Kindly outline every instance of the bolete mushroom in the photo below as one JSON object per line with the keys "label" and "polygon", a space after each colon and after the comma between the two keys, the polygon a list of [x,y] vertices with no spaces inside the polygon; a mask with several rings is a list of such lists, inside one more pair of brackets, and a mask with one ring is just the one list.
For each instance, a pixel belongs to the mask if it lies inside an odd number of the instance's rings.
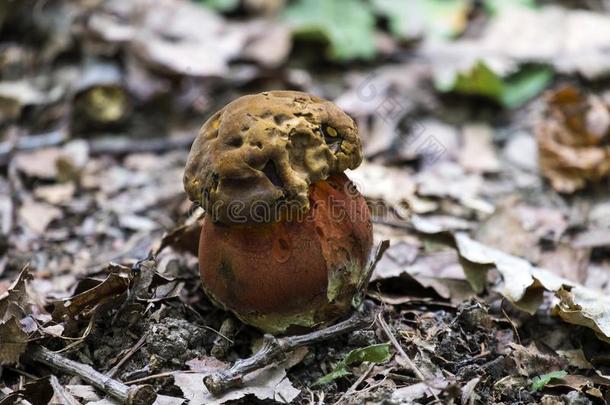
{"label": "bolete mushroom", "polygon": [[333,103],[305,93],[292,91],[271,91],[239,98],[218,111],[204,124],[190,151],[184,177],[184,184],[188,197],[206,210],[199,243],[199,261],[203,288],[215,304],[234,313],[243,322],[275,334],[312,328],[330,323],[349,312],[353,298],[364,283],[366,263],[372,247],[372,226],[366,201],[343,172],[358,166],[362,159],[360,139],[354,121]]}

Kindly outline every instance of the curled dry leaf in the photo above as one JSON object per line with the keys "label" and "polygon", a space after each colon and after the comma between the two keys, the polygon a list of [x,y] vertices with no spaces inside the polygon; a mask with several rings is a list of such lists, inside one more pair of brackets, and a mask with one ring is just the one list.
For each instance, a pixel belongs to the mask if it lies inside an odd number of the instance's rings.
{"label": "curled dry leaf", "polygon": [[52,315],[53,319],[57,321],[62,320],[65,316],[74,317],[82,313],[86,310],[92,308],[101,303],[112,299],[125,292],[129,286],[132,279],[131,273],[125,268],[119,267],[119,271],[113,272],[103,281],[93,287],[74,296],[63,300],[55,301]]}
{"label": "curled dry leaf", "polygon": [[29,302],[26,285],[31,278],[28,267],[25,267],[21,272],[18,277],[8,290],[0,295],[0,365],[5,364],[9,364],[18,362],[19,358],[26,348],[29,336],[24,327],[19,321],[26,316],[26,312]]}
{"label": "curled dry leaf", "polygon": [[495,288],[517,307],[531,314],[535,313],[543,302],[543,295],[545,291],[553,292],[560,299],[553,312],[567,322],[587,327],[595,331],[599,338],[610,342],[610,297],[600,291],[589,288],[559,276],[549,270],[534,266],[526,260],[484,245],[472,239],[464,233],[447,231],[441,227],[430,223],[418,216],[413,216],[413,225],[420,233],[439,236],[438,241],[452,246],[457,249],[465,275],[475,291],[482,292],[486,285],[488,269],[496,269],[502,277],[502,281]]}
{"label": "curled dry leaf", "polygon": [[536,131],[540,153],[540,165],[542,172],[550,181],[553,187],[559,192],[572,193],[586,186],[588,182],[598,181],[610,174],[610,108],[603,100],[596,96],[584,94],[574,87],[566,86],[547,94],[546,100],[546,110],[544,116],[537,124]]}
{"label": "curled dry leaf", "polygon": [[286,371],[283,367],[274,365],[251,373],[244,377],[244,386],[230,390],[219,396],[215,396],[209,392],[203,383],[203,379],[208,373],[178,373],[174,375],[175,384],[182,390],[183,394],[193,405],[214,404],[222,404],[229,401],[234,401],[243,398],[248,395],[253,395],[261,400],[269,400],[290,402],[298,396],[300,391],[294,387],[290,381],[286,376]]}

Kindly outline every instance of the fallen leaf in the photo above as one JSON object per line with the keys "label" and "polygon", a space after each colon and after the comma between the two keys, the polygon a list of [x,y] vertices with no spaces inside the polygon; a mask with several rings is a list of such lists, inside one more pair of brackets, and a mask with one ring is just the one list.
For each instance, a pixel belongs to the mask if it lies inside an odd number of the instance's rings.
{"label": "fallen leaf", "polygon": [[582,349],[573,349],[569,350],[556,350],[557,354],[558,354],[567,361],[570,366],[575,367],[581,369],[593,369],[594,367],[587,359]]}
{"label": "fallen leaf", "polygon": [[327,384],[343,376],[351,375],[350,371],[346,368],[351,365],[356,365],[365,362],[369,362],[377,364],[385,363],[390,359],[389,344],[387,343],[383,343],[352,350],[335,366],[331,372],[321,377],[314,382],[312,386],[318,386]]}
{"label": "fallen leaf", "polygon": [[[610,39],[610,16],[592,11],[573,9],[556,6],[547,6],[534,9],[526,7],[508,7],[492,19],[480,35],[475,38],[465,37],[457,41],[427,41],[422,48],[422,52],[433,61],[439,75],[444,76],[453,76],[455,72],[468,69],[478,61],[482,61],[495,72],[503,77],[516,71],[519,65],[531,63],[541,63],[551,65],[555,71],[566,74],[579,73],[590,79],[600,77],[610,72],[610,55],[607,51],[607,44]],[[517,30],[514,22],[519,22]]]}
{"label": "fallen leaf", "polygon": [[610,146],[603,146],[603,142],[610,139],[610,108],[593,95],[585,95],[576,88],[567,86],[549,93],[546,97],[546,112],[536,125],[536,134],[540,151],[540,165],[542,172],[550,181],[552,186],[559,192],[572,193],[586,186],[588,182],[596,182],[610,174]]}
{"label": "fallen leaf", "polygon": [[53,205],[63,205],[69,203],[72,199],[76,191],[76,187],[74,183],[70,182],[66,183],[62,183],[50,185],[42,186],[38,186],[34,191],[34,196],[45,201],[46,202]]}
{"label": "fallen leaf", "polygon": [[464,31],[467,26],[470,4],[463,0],[429,0],[417,1],[403,0],[373,0],[372,4],[377,12],[389,19],[389,27],[393,35],[402,39],[410,40],[426,36],[453,37]]}
{"label": "fallen leaf", "polygon": [[551,380],[556,379],[560,379],[565,377],[569,374],[567,372],[562,370],[563,371],[556,371],[545,374],[540,376],[536,376],[532,381],[531,390],[535,392],[540,390],[546,386]]}
{"label": "fallen leaf", "polygon": [[124,272],[112,272],[105,280],[101,281],[95,280],[96,285],[72,297],[57,301],[53,303],[53,311],[52,315],[54,320],[60,321],[67,317],[73,318],[79,315],[84,315],[84,311],[92,308],[102,302],[115,298],[126,291],[131,281],[131,277],[130,273]]}
{"label": "fallen leaf", "polygon": [[[320,0],[299,0],[287,7],[284,11],[283,18],[293,28],[293,34],[298,37],[311,38],[319,38],[320,35],[327,39],[330,45],[328,54],[331,58],[343,61],[353,59],[372,59],[376,52],[374,40],[374,30],[375,20],[368,4],[360,0],[336,0],[332,1]],[[337,21],[342,21],[341,25]]]}
{"label": "fallen leaf", "polygon": [[207,373],[219,370],[220,369],[225,369],[229,367],[229,364],[217,359],[217,358],[210,356],[204,356],[196,358],[190,360],[185,363],[189,368],[192,371],[199,373]]}
{"label": "fallen leaf", "polygon": [[41,203],[30,200],[23,203],[19,208],[19,217],[22,223],[24,223],[30,231],[39,236],[43,236],[49,224],[53,221],[62,217],[62,211],[58,208],[46,203]]}
{"label": "fallen leaf", "polygon": [[61,150],[58,148],[44,148],[31,152],[19,153],[14,159],[14,163],[17,169],[28,176],[45,179],[54,179],[57,175],[57,160],[61,155]]}
{"label": "fallen leaf", "polygon": [[10,364],[14,364],[18,362],[21,355],[26,349],[28,341],[28,334],[23,329],[18,320],[14,317],[11,317],[0,323],[0,365]]}
{"label": "fallen leaf", "polygon": [[437,379],[421,382],[405,387],[397,389],[392,393],[392,400],[401,403],[411,403],[418,400],[435,396],[441,393],[449,384],[449,382],[440,378],[435,378]]}
{"label": "fallen leaf", "polygon": [[521,68],[507,75],[498,72],[479,59],[476,63],[463,69],[450,72],[437,73],[435,84],[440,91],[461,93],[462,94],[483,96],[496,101],[506,108],[517,108],[540,93],[548,86],[553,77],[553,71],[545,66],[529,66]]}
{"label": "fallen leaf", "polygon": [[0,321],[6,321],[14,317],[20,319],[25,315],[24,311],[29,303],[29,297],[27,291],[27,284],[33,279],[28,266],[24,267],[15,280],[7,290],[0,293]]}
{"label": "fallen leaf", "polygon": [[493,131],[491,127],[483,124],[468,124],[463,127],[462,134],[462,140],[463,144],[459,158],[460,162],[465,169],[470,172],[481,173],[493,173],[499,171],[500,167],[500,163],[496,155],[493,143]]}
{"label": "fallen leaf", "polygon": [[531,314],[536,312],[543,300],[544,291],[554,292],[560,300],[552,311],[567,322],[587,327],[595,331],[600,339],[610,341],[610,299],[607,295],[556,275],[550,271],[533,265],[526,260],[484,245],[472,239],[463,232],[446,232],[439,226],[430,224],[418,216],[413,216],[413,224],[418,231],[427,234],[442,234],[445,238],[441,240],[456,248],[461,258],[461,263],[468,280],[475,291],[481,292],[485,289],[488,271],[495,268],[502,275],[502,281],[495,288],[517,307]]}
{"label": "fallen leaf", "polygon": [[203,382],[203,378],[208,374],[204,373],[180,373],[174,374],[174,379],[175,383],[182,391],[185,398],[189,400],[189,405],[207,405],[222,404],[226,402],[240,399],[252,394],[261,400],[272,400],[285,402],[289,402],[293,400],[299,395],[300,391],[292,386],[290,380],[286,377],[286,373],[285,369],[279,366],[270,366],[246,375],[243,379],[243,386],[229,390],[222,394],[217,396],[209,393]]}
{"label": "fallen leaf", "polygon": [[250,32],[249,39],[242,53],[242,58],[254,60],[264,67],[271,68],[277,67],[285,61],[291,49],[292,44],[290,28],[285,24],[272,20],[253,20],[242,28]]}

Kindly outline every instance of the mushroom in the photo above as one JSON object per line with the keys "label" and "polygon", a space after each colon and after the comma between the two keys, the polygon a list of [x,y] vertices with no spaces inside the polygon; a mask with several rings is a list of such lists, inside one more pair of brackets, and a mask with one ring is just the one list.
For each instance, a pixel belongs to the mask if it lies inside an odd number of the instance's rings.
{"label": "mushroom", "polygon": [[343,172],[357,167],[362,159],[360,139],[354,121],[333,103],[305,93],[293,91],[271,91],[239,98],[218,111],[204,124],[190,151],[184,175],[184,184],[188,197],[206,210],[199,242],[199,262],[203,288],[211,300],[220,307],[231,311],[241,320],[266,332],[277,334],[314,328],[330,323],[349,312],[353,298],[365,282],[365,266],[372,247],[372,226],[367,202]]}

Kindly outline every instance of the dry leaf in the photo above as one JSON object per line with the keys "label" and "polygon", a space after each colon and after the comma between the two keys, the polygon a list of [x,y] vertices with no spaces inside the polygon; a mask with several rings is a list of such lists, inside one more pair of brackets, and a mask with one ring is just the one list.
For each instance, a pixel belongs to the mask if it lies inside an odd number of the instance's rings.
{"label": "dry leaf", "polygon": [[603,145],[610,140],[610,110],[606,104],[596,96],[584,94],[574,87],[567,86],[549,93],[546,98],[546,113],[537,123],[536,132],[540,153],[540,165],[542,172],[550,181],[553,187],[559,192],[572,193],[586,186],[588,182],[598,181],[610,174],[610,146]]}
{"label": "dry leaf", "polygon": [[585,326],[595,331],[600,339],[610,341],[610,296],[561,277],[548,270],[537,267],[526,260],[484,245],[472,239],[464,233],[455,233],[447,232],[439,226],[429,223],[420,217],[414,215],[413,224],[418,231],[427,234],[441,234],[446,238],[438,240],[447,242],[456,248],[460,256],[462,266],[468,280],[475,291],[482,292],[486,285],[488,270],[495,268],[501,275],[503,281],[495,288],[517,307],[531,314],[536,312],[543,300],[544,291],[554,292],[561,301],[554,307],[554,312],[567,322]]}
{"label": "dry leaf", "polygon": [[240,399],[248,395],[253,395],[262,400],[272,400],[284,402],[290,402],[298,396],[300,391],[292,386],[291,382],[286,376],[286,372],[284,368],[277,366],[270,366],[251,373],[244,377],[244,386],[239,388],[232,389],[218,396],[211,395],[203,383],[203,379],[206,373],[179,373],[174,375],[175,384],[181,389],[184,395],[189,401],[189,405],[205,405],[222,404],[226,402]]}
{"label": "dry leaf", "polygon": [[111,299],[125,292],[129,286],[131,281],[131,274],[126,272],[113,272],[104,281],[100,282],[95,286],[70,298],[68,298],[54,302],[53,319],[57,321],[63,320],[64,317],[67,316],[72,318],[83,313],[84,310],[90,309],[106,300]]}
{"label": "dry leaf", "polygon": [[55,220],[61,218],[62,214],[61,210],[51,205],[28,200],[19,207],[19,216],[22,223],[26,225],[29,230],[39,236],[43,236],[49,224]]}
{"label": "dry leaf", "polygon": [[0,323],[0,365],[17,363],[21,355],[26,349],[28,340],[28,336],[26,332],[24,332],[18,320],[14,317],[11,317],[7,320]]}
{"label": "dry leaf", "polygon": [[602,76],[610,71],[610,55],[607,50],[607,44],[610,40],[610,16],[592,11],[571,9],[557,6],[546,6],[533,9],[524,7],[508,7],[492,19],[480,36],[467,36],[455,42],[428,40],[422,51],[431,58],[439,76],[453,75],[456,70],[467,69],[481,59],[496,72],[504,74],[514,71],[519,64],[532,63],[544,63],[552,65],[556,71],[567,74],[580,73],[589,78],[596,78]]}
{"label": "dry leaf", "polygon": [[491,173],[498,172],[500,168],[500,163],[496,155],[493,143],[493,131],[491,127],[483,124],[469,124],[464,127],[462,132],[463,140],[463,145],[459,157],[461,165],[469,172],[482,173]]}

